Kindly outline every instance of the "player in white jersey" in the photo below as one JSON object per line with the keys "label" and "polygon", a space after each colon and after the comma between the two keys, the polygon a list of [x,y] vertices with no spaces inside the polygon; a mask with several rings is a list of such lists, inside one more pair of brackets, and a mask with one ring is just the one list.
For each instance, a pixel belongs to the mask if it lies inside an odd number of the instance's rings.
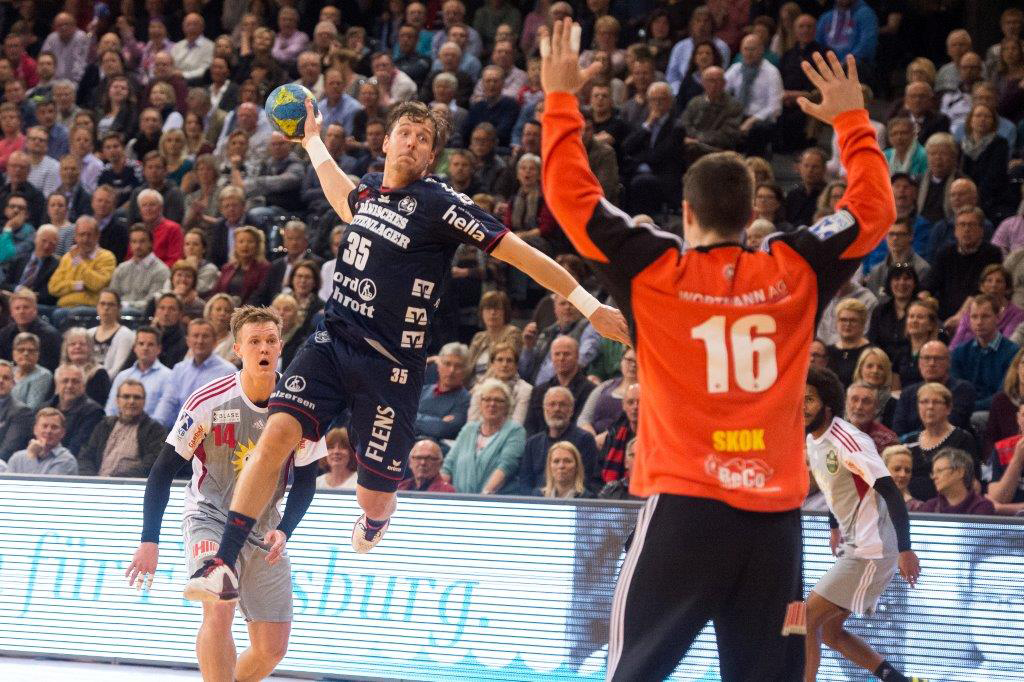
{"label": "player in white jersey", "polygon": [[872,672],[880,680],[903,682],[908,680],[860,638],[842,626],[851,613],[871,613],[897,568],[912,587],[920,574],[919,561],[910,546],[909,519],[903,498],[879,455],[871,438],[837,416],[843,411],[844,393],[840,381],[832,371],[810,367],[807,379],[804,408],[808,465],[830,509],[831,547],[837,561],[811,591],[806,603],[805,682],[815,680],[820,660],[820,646],[822,641],[852,662]]}
{"label": "player in white jersey", "polygon": [[[188,571],[191,575],[216,553],[236,481],[268,418],[267,403],[277,381],[276,365],[282,350],[280,319],[270,309],[247,306],[236,311],[231,321],[235,352],[242,360],[242,371],[211,381],[194,392],[184,404],[147,481],[142,539],[126,573],[130,584],[149,588],[157,566],[160,529],[173,477],[188,462],[194,471],[186,493],[183,524]],[[203,621],[197,636],[196,652],[202,677],[207,681],[260,680],[270,675],[287,650],[292,614],[292,583],[285,543],[310,505],[315,489],[316,469],[312,447],[295,454],[278,475],[273,500],[255,524],[239,558],[239,583],[230,600],[203,604]],[[231,632],[235,603],[238,599],[249,628],[251,646],[237,658]],[[282,517],[276,508],[285,491],[290,471],[294,481]]]}

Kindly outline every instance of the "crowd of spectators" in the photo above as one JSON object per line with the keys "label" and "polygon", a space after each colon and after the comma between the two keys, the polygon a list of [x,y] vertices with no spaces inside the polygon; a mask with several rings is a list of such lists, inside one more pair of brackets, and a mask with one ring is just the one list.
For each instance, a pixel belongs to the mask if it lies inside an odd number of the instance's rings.
{"label": "crowd of spectators", "polygon": [[[608,297],[568,242],[546,204],[540,178],[542,94],[536,29],[568,15],[583,25],[581,65],[601,63],[600,74],[579,93],[588,159],[609,201],[631,215],[678,231],[682,178],[689,165],[705,154],[726,149],[744,154],[757,183],[746,246],[757,249],[767,234],[811,224],[834,212],[845,191],[845,172],[832,131],[806,119],[796,100],[817,97],[799,63],[824,49],[856,58],[878,138],[891,172],[898,219],[862,268],[824,308],[810,362],[834,369],[848,389],[846,418],[873,438],[912,506],[935,511],[1012,514],[1024,509],[1024,350],[1024,13],[1010,2],[984,8],[1000,34],[980,33],[960,2],[861,0],[556,1],[452,0],[323,3],[310,0],[128,0],[120,3],[20,2],[0,4],[0,288],[0,469],[21,472],[145,477],[184,399],[201,384],[236,370],[228,321],[240,304],[270,305],[283,319],[284,367],[324,313],[345,226],[329,205],[302,148],[273,131],[262,106],[270,90],[288,81],[303,84],[319,99],[326,148],[344,171],[356,177],[382,169],[386,115],[394,103],[419,98],[451,121],[453,133],[431,170],[560,263],[603,300]],[[634,351],[601,338],[570,303],[469,247],[458,250],[435,325],[405,490],[626,499],[641,395]],[[344,423],[329,430],[322,487],[354,488],[355,454]]]}

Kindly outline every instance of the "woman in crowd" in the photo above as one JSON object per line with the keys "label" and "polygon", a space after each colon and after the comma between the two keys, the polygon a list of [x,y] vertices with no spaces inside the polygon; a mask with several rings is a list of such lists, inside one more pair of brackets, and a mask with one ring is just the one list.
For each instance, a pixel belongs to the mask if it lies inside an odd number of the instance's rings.
{"label": "woman in crowd", "polygon": [[212,323],[216,334],[214,354],[234,363],[237,359],[232,347],[234,342],[230,327],[230,321],[235,309],[234,301],[227,293],[217,293],[212,296],[205,305],[203,317]]}
{"label": "woman in crowd", "polygon": [[194,161],[187,155],[185,133],[179,128],[166,130],[161,136],[158,148],[165,161],[167,169],[167,178],[179,186],[183,184],[184,177],[194,166]]}
{"label": "woman in crowd", "polygon": [[1024,392],[1024,348],[1015,354],[1005,375],[1001,390],[993,396],[984,437],[984,449],[987,453],[994,444],[1003,439],[1020,433],[1017,416]]}
{"label": "woman in crowd", "polygon": [[779,8],[778,27],[769,44],[769,50],[777,55],[782,55],[796,45],[795,22],[802,10],[797,2],[787,2]]}
{"label": "woman in crowd", "polygon": [[[937,71],[933,62],[929,59],[925,57],[917,57],[908,64],[905,70],[905,77],[908,84],[916,82],[922,82],[927,84],[934,89]],[[902,100],[897,100],[894,104],[894,111],[900,110],[903,106]]]}
{"label": "woman in crowd", "polygon": [[522,331],[511,323],[512,312],[509,297],[504,291],[490,291],[481,296],[479,306],[479,316],[482,329],[473,336],[469,348],[469,359],[466,385],[470,387],[487,372],[491,364],[490,350],[499,343],[506,343],[512,345],[514,354],[518,355],[522,349]]}
{"label": "woman in crowd", "polygon": [[844,180],[834,180],[829,182],[819,195],[816,206],[816,216],[830,215],[836,211],[836,206],[843,196],[847,188],[847,182]]}
{"label": "woman in crowd", "polygon": [[22,131],[21,117],[17,105],[10,103],[0,104],[0,132],[2,136],[0,140],[0,172],[6,172],[7,161],[12,153],[23,149],[27,138]]}
{"label": "woman in crowd", "polygon": [[266,277],[269,266],[265,256],[265,236],[262,231],[250,226],[244,226],[234,229],[235,239],[233,252],[229,260],[221,269],[220,277],[214,289],[214,293],[229,293],[237,306],[245,305],[259,288]]}
{"label": "woman in crowd", "polygon": [[710,39],[697,42],[693,49],[693,53],[686,73],[680,83],[675,102],[676,111],[682,113],[692,98],[704,94],[701,76],[704,70],[710,66],[723,66],[721,54]]}
{"label": "woman in crowd", "polygon": [[78,85],[76,96],[76,104],[84,109],[95,109],[100,99],[99,95],[105,91],[112,78],[120,76],[128,78],[133,90],[137,87],[136,82],[129,76],[123,56],[119,50],[108,46],[97,46],[97,58],[88,65]]}
{"label": "woman in crowd", "polygon": [[174,129],[179,129],[183,126],[184,120],[181,114],[175,108],[175,95],[174,90],[167,82],[156,82],[150,87],[148,106],[159,112],[162,124],[161,131],[165,132]]}
{"label": "woman in crowd", "polygon": [[185,151],[191,158],[196,159],[202,155],[214,152],[214,147],[207,138],[205,132],[202,118],[196,113],[190,111],[185,114],[183,129],[185,136]]}
{"label": "woman in crowd", "polygon": [[360,87],[368,78],[355,70],[358,59],[357,53],[349,49],[332,44],[336,48],[331,51],[328,59],[331,67],[338,69],[341,73],[344,93],[356,98],[360,91]]}
{"label": "woman in crowd", "polygon": [[1001,111],[1010,108],[1003,105],[1009,103],[1022,91],[1021,82],[1024,78],[1024,42],[1015,38],[1006,38],[1000,44],[999,64],[994,75],[993,81],[998,93]]}
{"label": "woman in crowd", "polygon": [[948,341],[948,337],[939,325],[937,300],[930,298],[913,300],[908,306],[905,321],[905,338],[898,348],[894,360],[894,371],[899,375],[901,386],[907,386],[922,381],[918,361],[920,351],[924,344],[932,340]]}
{"label": "woman in crowd", "polygon": [[23,332],[15,336],[12,345],[12,353],[15,366],[15,385],[10,395],[34,410],[43,407],[53,394],[53,374],[46,368],[38,365],[40,350],[40,341],[38,336],[29,332]]}
{"label": "woman in crowd", "polygon": [[218,218],[219,200],[218,196],[219,184],[219,176],[216,161],[212,154],[204,154],[197,157],[193,170],[185,177],[182,192],[191,189],[184,197],[185,215],[182,227],[187,231],[196,228],[205,229],[215,223]]}
{"label": "woman in crowd", "polygon": [[518,352],[512,343],[502,341],[493,344],[489,350],[489,367],[486,373],[479,377],[471,392],[471,398],[467,417],[469,421],[478,421],[481,417],[481,386],[484,379],[493,378],[503,382],[509,389],[512,395],[511,420],[523,425],[527,416],[532,386],[517,374]]}
{"label": "woman in crowd", "polygon": [[[35,230],[29,220],[29,203],[26,197],[11,193],[4,198],[4,214],[0,231],[0,263],[8,263],[21,256],[27,255],[33,251]],[[53,195],[58,196],[67,204],[62,195]]]}
{"label": "woman in crowd", "polygon": [[914,130],[914,125],[910,118],[904,117],[898,117],[890,120],[887,125],[887,138],[890,146],[883,151],[888,164],[890,176],[897,173],[905,173],[916,179],[923,177],[927,169],[927,159],[923,146],[918,142]]}
{"label": "woman in crowd", "polygon": [[828,367],[836,373],[845,388],[849,385],[858,360],[861,354],[871,343],[864,333],[868,321],[866,305],[856,299],[848,298],[839,302],[836,307],[836,322],[838,338],[835,344],[827,347],[828,355]]}
{"label": "woman in crowd", "polygon": [[290,293],[281,293],[274,298],[271,307],[282,320],[282,337],[283,349],[279,362],[278,371],[282,371],[288,366],[298,350],[305,341],[311,327],[305,324],[296,300]]}
{"label": "woman in crowd", "polygon": [[647,32],[645,46],[653,57],[656,72],[664,73],[667,69],[672,49],[675,43],[672,33],[672,27],[668,12],[664,9],[659,8],[650,13],[647,25]]}
{"label": "woman in crowd", "polygon": [[908,489],[912,496],[919,500],[929,500],[937,494],[931,478],[933,456],[942,448],[951,447],[965,450],[977,459],[977,447],[973,435],[965,430],[953,425],[949,420],[952,407],[952,393],[945,385],[935,382],[930,382],[919,387],[917,396],[918,412],[923,426],[923,430],[905,435],[901,440],[910,449],[913,460],[911,479],[908,485]]}
{"label": "woman in crowd", "polygon": [[131,354],[134,341],[134,332],[120,323],[121,309],[121,298],[118,292],[111,289],[104,289],[100,294],[96,307],[99,324],[88,330],[93,346],[93,362],[103,366],[109,378],[115,376]]}
{"label": "woman in crowd", "polygon": [[324,306],[318,295],[321,283],[319,267],[312,260],[301,260],[293,266],[286,285],[286,290],[292,295],[298,306],[300,325],[309,326]]}
{"label": "woman in crowd", "polygon": [[[182,304],[182,312],[186,325],[188,320],[204,317],[206,302],[199,296],[197,288],[198,280],[198,272],[190,260],[180,259],[174,263],[171,269],[171,275],[167,283],[167,290],[177,295]],[[153,295],[147,308],[147,314],[151,315],[155,309],[156,301],[161,292]]]}
{"label": "woman in crowd", "polygon": [[581,410],[577,419],[577,425],[595,435],[605,432],[622,413],[622,402],[626,389],[637,382],[637,367],[635,350],[628,347],[621,357],[619,368],[621,375],[607,380],[598,385],[589,395]]}
{"label": "woman in crowd", "polygon": [[512,395],[506,384],[496,378],[487,378],[480,384],[481,419],[468,422],[460,431],[442,466],[442,477],[454,486],[459,493],[497,494],[516,474],[524,450],[526,434],[522,426],[509,418]]}
{"label": "woman in crowd", "polygon": [[134,137],[138,128],[138,109],[130,80],[124,76],[117,76],[110,79],[107,85],[99,107],[96,111],[97,125],[97,137],[101,137],[111,131],[121,132],[128,139]]}
{"label": "woman in crowd", "polygon": [[975,181],[978,189],[979,205],[987,215],[998,216],[1000,219],[1013,212],[1005,210],[1009,187],[1007,169],[1010,153],[1008,140],[997,134],[998,120],[995,111],[985,104],[975,103],[971,108],[965,123],[965,136],[961,143],[961,168],[963,173]]}
{"label": "woman in crowd", "polygon": [[870,347],[862,352],[859,358],[853,374],[853,382],[862,381],[876,390],[878,398],[877,403],[877,420],[888,428],[892,426],[897,401],[893,396],[892,392],[898,386],[892,371],[892,365],[889,357],[882,348]]}
{"label": "woman in crowd", "polygon": [[905,341],[905,323],[907,310],[911,302],[916,299],[920,286],[918,274],[910,263],[898,263],[889,268],[883,289],[884,297],[871,313],[868,337],[871,342],[883,349],[890,358],[895,358],[899,348]]}
{"label": "woman in crowd", "polygon": [[901,444],[887,447],[881,453],[884,462],[895,484],[903,496],[908,511],[915,511],[922,505],[923,501],[914,498],[909,489],[913,466],[913,455],[907,446]]}
{"label": "woman in crowd", "polygon": [[753,218],[766,220],[771,222],[777,231],[787,232],[792,231],[793,226],[785,220],[784,201],[784,194],[780,186],[772,182],[764,182],[757,185],[754,196],[753,207]]}
{"label": "woman in crowd", "polygon": [[320,270],[320,277],[321,285],[318,294],[321,301],[326,302],[330,297],[333,290],[333,280],[338,254],[343,236],[345,232],[345,225],[341,224],[332,228],[329,238],[329,245],[331,257],[324,261]]}
{"label": "woman in crowd", "polygon": [[775,183],[774,172],[769,162],[762,157],[752,156],[748,156],[743,159],[746,165],[753,175],[755,187],[765,183]]}
{"label": "woman in crowd", "polygon": [[605,15],[598,18],[594,25],[593,47],[583,51],[580,55],[580,67],[585,68],[594,62],[598,54],[604,54],[609,58],[611,75],[617,78],[623,78],[626,74],[626,59],[625,50],[618,48],[618,41],[621,28],[621,23],[614,16]]}
{"label": "woman in crowd", "polygon": [[72,327],[65,331],[61,351],[61,364],[72,364],[81,368],[85,376],[85,394],[101,405],[105,405],[111,386],[111,380],[102,364],[95,362],[92,337],[84,327]]}
{"label": "woman in crowd", "polygon": [[[999,332],[1009,339],[1024,320],[1024,311],[1013,303],[1011,299],[1013,292],[1012,275],[1003,265],[996,263],[987,266],[982,270],[978,284],[980,292],[992,296],[999,307],[997,324]],[[959,319],[955,327],[955,333],[950,344],[951,349],[974,340],[975,336],[970,327],[970,313],[971,297],[967,297],[958,314]]]}
{"label": "woman in crowd", "polygon": [[316,480],[316,488],[323,489],[355,490],[357,481],[356,470],[356,457],[349,438],[347,429],[343,427],[337,427],[329,430],[325,437],[327,449],[327,455],[321,462],[321,468],[325,471]]}
{"label": "woman in crowd", "polygon": [[543,486],[534,492],[537,496],[549,498],[569,499],[582,498],[594,498],[593,494],[587,487],[585,483],[585,472],[581,454],[575,445],[567,441],[558,441],[548,449],[545,471],[545,481]]}
{"label": "woman in crowd", "polygon": [[504,221],[507,228],[536,247],[549,254],[557,254],[571,251],[571,247],[545,203],[540,182],[540,159],[536,154],[524,153],[519,159],[516,165],[516,172],[519,185],[518,189],[509,202]]}
{"label": "woman in crowd", "polygon": [[205,252],[207,248],[207,239],[205,230],[194,228],[186,232],[183,243],[183,260],[189,263],[197,272],[197,280],[196,287],[198,295],[203,298],[207,298],[216,285],[220,275],[219,269],[213,264],[205,259]]}

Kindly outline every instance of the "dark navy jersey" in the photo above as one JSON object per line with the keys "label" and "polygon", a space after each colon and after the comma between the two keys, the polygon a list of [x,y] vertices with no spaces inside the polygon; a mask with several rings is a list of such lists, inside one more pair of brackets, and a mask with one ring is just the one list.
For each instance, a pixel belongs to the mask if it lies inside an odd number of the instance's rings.
{"label": "dark navy jersey", "polygon": [[348,199],[354,217],[344,235],[336,263],[332,294],[326,305],[325,315],[328,329],[345,336],[365,339],[372,346],[406,367],[419,368],[424,362],[428,327],[450,273],[453,256],[459,244],[471,244],[489,253],[495,248],[507,230],[498,220],[476,206],[468,197],[433,177],[424,178],[400,189],[390,190],[381,187],[382,173],[365,175]]}

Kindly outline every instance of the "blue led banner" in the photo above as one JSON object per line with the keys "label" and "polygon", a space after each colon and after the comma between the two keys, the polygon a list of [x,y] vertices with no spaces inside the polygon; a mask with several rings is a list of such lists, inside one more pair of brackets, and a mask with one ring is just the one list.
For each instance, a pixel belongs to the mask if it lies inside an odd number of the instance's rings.
{"label": "blue led banner", "polygon": [[[630,504],[554,504],[518,499],[405,496],[385,541],[369,555],[355,555],[347,539],[358,512],[352,494],[319,493],[288,547],[293,569],[295,620],[284,670],[321,676],[423,680],[603,680],[608,614],[623,543],[638,509]],[[0,477],[0,651],[14,655],[80,656],[194,666],[194,638],[202,610],[179,596],[186,576],[179,528],[183,487],[175,486],[164,524],[158,572],[150,594],[127,587],[123,574],[137,545],[141,522],[142,482]],[[876,615],[850,622],[898,667],[922,678],[948,680],[1019,680],[1024,663],[1024,525],[914,517],[913,534],[925,573],[914,591],[897,579],[885,595]],[[824,517],[805,517],[805,580],[809,588],[831,563]],[[718,680],[713,631],[708,626],[672,679]],[[824,660],[821,679],[861,681],[865,677],[830,654]],[[240,614],[234,632],[241,647],[247,638]]]}

